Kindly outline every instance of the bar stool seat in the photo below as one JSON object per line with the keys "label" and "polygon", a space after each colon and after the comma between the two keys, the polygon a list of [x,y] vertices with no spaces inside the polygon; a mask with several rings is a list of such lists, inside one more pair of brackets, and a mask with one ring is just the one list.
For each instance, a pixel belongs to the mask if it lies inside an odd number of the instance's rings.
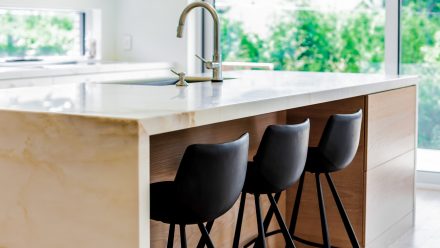
{"label": "bar stool seat", "polygon": [[[289,232],[294,239],[310,246],[331,248],[331,243],[325,208],[325,204],[321,182],[320,175],[323,174],[327,180],[334,200],[336,204],[341,218],[351,243],[352,247],[360,247],[358,240],[343,205],[330,174],[344,169],[350,165],[356,154],[359,144],[361,134],[362,118],[362,109],[357,112],[352,114],[340,114],[332,115],[328,120],[321,138],[318,147],[309,147],[305,169],[300,179],[291,217]],[[320,215],[322,236],[323,240],[323,244],[303,239],[295,235],[295,232],[306,172],[312,173],[315,177]],[[269,218],[272,217],[268,214]]]}
{"label": "bar stool seat", "polygon": [[249,134],[246,133],[236,140],[231,142],[220,144],[196,144],[188,146],[184,153],[174,181],[167,181],[150,184],[150,218],[170,225],[167,247],[173,247],[175,226],[179,224],[180,232],[181,248],[187,248],[185,229],[186,225],[197,224],[202,235],[199,245],[205,244],[210,248],[214,247],[208,233],[212,227],[214,220],[222,215],[232,208],[239,196],[245,181],[249,142]]}
{"label": "bar stool seat", "polygon": [[308,154],[305,167],[305,171],[313,173],[326,173],[335,172],[339,170],[339,168],[337,167],[332,163],[320,152],[318,147],[310,147],[309,146],[307,155]]}
{"label": "bar stool seat", "polygon": [[177,196],[177,191],[175,183],[171,181],[165,181],[151,184],[150,189],[150,200],[155,203],[151,205],[151,213],[150,215],[152,219],[166,223],[175,223],[196,224],[200,222],[196,216],[191,214],[191,209],[186,208],[185,204],[179,202],[179,198]]}
{"label": "bar stool seat", "polygon": [[303,172],[306,160],[310,126],[309,119],[304,122],[294,125],[272,125],[266,128],[257,152],[252,161],[248,163],[246,178],[242,192],[234,239],[233,248],[239,248],[241,229],[246,199],[246,194],[250,194],[254,195],[256,215],[257,219],[258,237],[248,244],[255,242],[255,247],[266,247],[266,241],[264,237],[269,236],[267,228],[269,223],[263,223],[261,213],[260,195],[267,195],[276,218],[286,243],[287,247],[295,248],[295,246],[277,204],[282,191],[286,190],[298,180]]}
{"label": "bar stool seat", "polygon": [[243,192],[249,193],[252,194],[258,193],[259,194],[267,194],[275,192],[279,192],[279,190],[277,189],[273,189],[271,184],[266,181],[259,171],[258,168],[253,161],[249,161],[248,164],[245,183],[243,188]]}

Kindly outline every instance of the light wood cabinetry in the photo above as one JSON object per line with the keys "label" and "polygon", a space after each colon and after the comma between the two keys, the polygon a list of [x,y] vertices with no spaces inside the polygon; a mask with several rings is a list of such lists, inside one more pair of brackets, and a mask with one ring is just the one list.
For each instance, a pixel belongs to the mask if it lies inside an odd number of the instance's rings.
{"label": "light wood cabinetry", "polygon": [[365,232],[366,246],[371,247],[385,247],[406,230],[413,225],[414,205],[414,184],[415,162],[416,134],[416,87],[408,87],[400,89],[371,95],[367,97],[368,114],[367,119],[367,149],[366,172],[366,228]]}
{"label": "light wood cabinetry", "polygon": [[367,115],[368,121],[367,144],[367,170],[370,170],[407,152],[415,149],[416,109],[416,87],[405,88],[371,95],[367,96],[367,106],[368,110]]}

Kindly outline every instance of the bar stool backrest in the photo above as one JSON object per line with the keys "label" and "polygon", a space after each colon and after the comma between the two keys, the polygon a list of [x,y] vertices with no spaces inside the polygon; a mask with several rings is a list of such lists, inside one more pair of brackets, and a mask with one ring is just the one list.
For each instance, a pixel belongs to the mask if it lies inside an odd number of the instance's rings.
{"label": "bar stool backrest", "polygon": [[254,163],[258,168],[261,175],[264,179],[266,184],[270,186],[272,191],[277,192],[287,189],[289,187],[298,180],[303,172],[307,156],[309,137],[310,123],[308,119],[306,121],[300,124],[292,125],[272,125],[267,127],[264,134],[256,155],[254,158]]}
{"label": "bar stool backrest", "polygon": [[197,216],[202,222],[207,222],[215,219],[230,209],[238,198],[243,187],[246,175],[248,153],[249,141],[249,135],[247,132],[237,140],[231,142],[220,144],[196,144],[188,146],[184,154],[175,179],[179,201],[190,211],[193,216]]}
{"label": "bar stool backrest", "polygon": [[362,121],[362,110],[360,110],[353,114],[340,114],[332,115],[327,122],[319,144],[319,150],[330,163],[332,163],[333,170],[342,170],[351,163],[357,151],[359,144]]}

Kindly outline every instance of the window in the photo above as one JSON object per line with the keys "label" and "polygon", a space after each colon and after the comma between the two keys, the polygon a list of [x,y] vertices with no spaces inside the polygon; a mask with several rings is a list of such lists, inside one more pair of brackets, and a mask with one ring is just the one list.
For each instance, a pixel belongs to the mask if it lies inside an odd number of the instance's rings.
{"label": "window", "polygon": [[251,62],[256,63],[256,69],[260,63],[272,64],[275,70],[316,71],[349,72],[379,72],[384,71],[385,4],[383,0],[276,0],[272,1],[260,0],[244,0],[240,1],[228,0],[215,0],[215,6],[220,15],[222,26],[222,55],[226,66],[231,62]]}
{"label": "window", "polygon": [[436,0],[403,0],[401,10],[401,62],[400,69],[402,74],[406,74],[419,75],[420,80],[419,89],[418,135],[419,159],[418,170],[435,171],[440,172],[440,167],[437,163],[440,158],[440,125],[440,3]]}
{"label": "window", "polygon": [[85,52],[85,13],[76,11],[41,10],[31,9],[18,9],[0,8],[0,58],[3,62],[26,61],[39,60],[53,58],[70,58],[84,56]]}

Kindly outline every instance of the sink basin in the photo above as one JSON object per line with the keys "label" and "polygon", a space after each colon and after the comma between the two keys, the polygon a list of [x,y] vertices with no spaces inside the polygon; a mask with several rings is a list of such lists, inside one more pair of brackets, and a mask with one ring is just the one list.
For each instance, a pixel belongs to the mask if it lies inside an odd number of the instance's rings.
{"label": "sink basin", "polygon": [[[177,83],[179,79],[175,78],[157,78],[153,79],[134,80],[130,81],[117,81],[105,82],[105,84],[116,84],[135,85],[156,86],[162,86],[173,85]],[[185,78],[188,83],[192,83],[203,82],[211,81],[211,77],[194,77],[190,76]],[[224,80],[227,80],[234,79],[236,78],[224,78]]]}

